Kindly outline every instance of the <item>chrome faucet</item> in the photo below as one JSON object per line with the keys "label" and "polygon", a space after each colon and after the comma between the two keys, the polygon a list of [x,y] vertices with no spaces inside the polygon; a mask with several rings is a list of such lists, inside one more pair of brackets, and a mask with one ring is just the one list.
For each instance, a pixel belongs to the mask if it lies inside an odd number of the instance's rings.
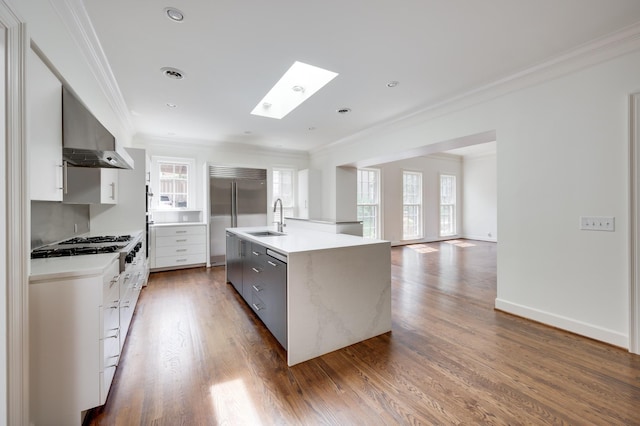
{"label": "chrome faucet", "polygon": [[278,203],[280,204],[280,220],[277,227],[278,232],[283,232],[283,206],[282,201],[279,197],[274,203],[273,211],[274,213],[276,212]]}

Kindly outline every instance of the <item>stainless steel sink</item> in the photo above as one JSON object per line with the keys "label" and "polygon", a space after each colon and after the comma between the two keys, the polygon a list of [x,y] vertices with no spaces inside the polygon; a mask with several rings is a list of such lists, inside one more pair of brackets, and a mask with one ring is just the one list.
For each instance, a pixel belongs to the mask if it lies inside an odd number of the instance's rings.
{"label": "stainless steel sink", "polygon": [[259,231],[257,232],[247,232],[249,235],[257,237],[277,236],[285,236],[286,234],[278,232],[272,231]]}

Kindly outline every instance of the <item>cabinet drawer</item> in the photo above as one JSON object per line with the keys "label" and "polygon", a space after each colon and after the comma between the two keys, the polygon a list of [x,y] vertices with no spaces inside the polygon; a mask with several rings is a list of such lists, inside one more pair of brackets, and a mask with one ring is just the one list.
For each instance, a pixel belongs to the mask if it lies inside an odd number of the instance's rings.
{"label": "cabinet drawer", "polygon": [[206,249],[205,244],[200,244],[196,245],[192,245],[170,246],[161,246],[156,249],[156,257],[171,256],[182,256],[205,253]]}
{"label": "cabinet drawer", "polygon": [[179,266],[190,265],[204,263],[206,262],[206,253],[197,254],[180,256],[174,256],[156,257],[156,268]]}
{"label": "cabinet drawer", "polygon": [[156,227],[155,230],[156,237],[178,236],[189,235],[200,235],[205,236],[206,234],[204,225],[200,225],[196,226],[180,226],[160,227]]}
{"label": "cabinet drawer", "polygon": [[266,254],[266,247],[263,246],[252,242],[251,246],[251,250],[249,254],[248,254],[250,258],[255,260],[260,259],[262,259]]}
{"label": "cabinet drawer", "polygon": [[155,244],[156,250],[156,256],[158,256],[157,251],[159,247],[176,246],[195,245],[199,245],[205,248],[206,237],[204,234],[200,235],[192,235],[187,234],[187,235],[166,236],[160,237],[156,236]]}

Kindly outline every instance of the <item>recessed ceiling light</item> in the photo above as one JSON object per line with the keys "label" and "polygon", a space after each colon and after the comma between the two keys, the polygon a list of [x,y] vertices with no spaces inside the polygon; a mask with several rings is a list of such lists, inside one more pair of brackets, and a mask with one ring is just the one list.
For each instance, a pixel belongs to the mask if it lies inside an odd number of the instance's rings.
{"label": "recessed ceiling light", "polygon": [[246,135],[248,135],[252,134],[252,132],[247,130],[248,131],[244,131],[245,136]]}
{"label": "recessed ceiling light", "polygon": [[171,7],[168,7],[164,9],[164,10],[166,14],[169,19],[175,22],[182,22],[184,18],[184,14],[179,10],[175,8]]}
{"label": "recessed ceiling light", "polygon": [[176,68],[170,67],[165,67],[161,68],[161,70],[164,75],[169,78],[176,79],[180,80],[184,78],[185,76],[184,72]]}
{"label": "recessed ceiling light", "polygon": [[296,61],[285,73],[267,94],[256,106],[252,111],[251,114],[270,118],[281,119],[314,94],[338,75],[337,73]]}
{"label": "recessed ceiling light", "polygon": [[176,108],[177,106],[176,104],[170,103],[166,103],[166,106],[170,108]]}
{"label": "recessed ceiling light", "polygon": [[394,87],[398,86],[399,82],[397,81],[391,81],[387,83],[386,86],[390,88],[394,88]]}
{"label": "recessed ceiling light", "polygon": [[338,109],[337,112],[341,114],[346,114],[352,111],[351,110],[350,108],[340,108],[342,109]]}

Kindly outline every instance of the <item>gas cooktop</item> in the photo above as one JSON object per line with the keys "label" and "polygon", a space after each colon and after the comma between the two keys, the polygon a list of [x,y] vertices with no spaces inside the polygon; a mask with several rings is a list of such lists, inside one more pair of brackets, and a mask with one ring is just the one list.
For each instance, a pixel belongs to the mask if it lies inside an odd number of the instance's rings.
{"label": "gas cooktop", "polygon": [[43,258],[47,258],[108,253],[114,253],[124,250],[132,241],[134,237],[130,235],[122,235],[112,236],[106,235],[104,236],[76,237],[65,240],[64,241],[35,249],[31,253],[31,259]]}
{"label": "gas cooktop", "polygon": [[75,237],[58,243],[59,245],[78,244],[85,244],[106,243],[110,243],[129,242],[133,237],[130,235],[122,235],[120,236],[104,236],[82,237]]}
{"label": "gas cooktop", "polygon": [[49,248],[44,248],[33,250],[31,253],[31,259],[42,258],[46,258],[70,256],[91,254],[108,253],[114,253],[120,251],[123,245],[107,245],[109,246],[93,247],[79,247],[57,248],[53,247]]}

